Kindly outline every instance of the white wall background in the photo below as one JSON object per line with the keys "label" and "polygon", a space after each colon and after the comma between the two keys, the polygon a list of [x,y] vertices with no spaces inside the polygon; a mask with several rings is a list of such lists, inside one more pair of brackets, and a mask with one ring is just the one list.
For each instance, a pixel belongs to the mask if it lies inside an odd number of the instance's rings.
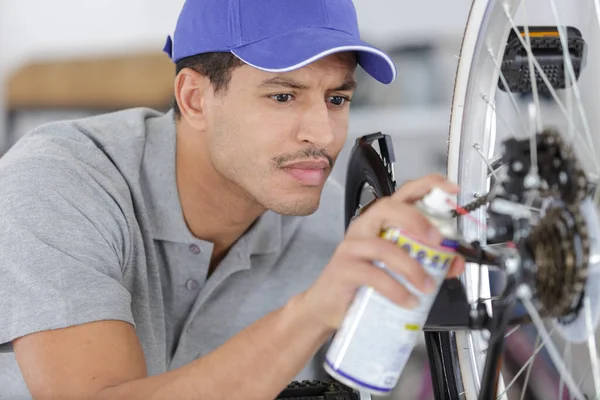
{"label": "white wall background", "polygon": [[154,48],[162,45],[162,40],[172,30],[183,1],[179,0],[87,0],[83,1],[73,0],[5,0],[0,3],[0,69],[6,71],[33,58],[61,58],[65,57],[129,51],[133,48]]}
{"label": "white wall background", "polygon": [[[127,51],[133,47],[155,48],[162,45],[164,38],[173,28],[184,0],[2,0],[0,4],[0,71],[9,69],[33,57],[63,57],[72,54],[96,54],[104,52]],[[411,39],[417,37],[462,33],[470,0],[454,0],[450,1],[430,0],[411,1],[403,0],[354,0],[364,33],[383,42],[390,37]]]}

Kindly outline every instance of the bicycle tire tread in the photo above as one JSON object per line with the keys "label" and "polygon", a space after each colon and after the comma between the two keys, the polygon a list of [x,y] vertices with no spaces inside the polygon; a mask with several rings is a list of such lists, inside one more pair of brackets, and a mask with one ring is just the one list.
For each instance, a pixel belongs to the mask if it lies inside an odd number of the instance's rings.
{"label": "bicycle tire tread", "polygon": [[279,395],[276,400],[284,399],[287,400],[359,400],[359,395],[352,389],[347,387],[336,381],[302,380],[304,381],[292,381]]}

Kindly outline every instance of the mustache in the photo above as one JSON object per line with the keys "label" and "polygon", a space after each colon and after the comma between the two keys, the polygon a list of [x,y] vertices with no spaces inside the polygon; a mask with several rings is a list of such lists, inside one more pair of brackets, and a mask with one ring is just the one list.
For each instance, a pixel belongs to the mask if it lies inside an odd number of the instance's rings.
{"label": "mustache", "polygon": [[334,161],[333,157],[328,154],[326,150],[322,149],[308,148],[293,154],[284,155],[273,158],[274,164],[278,167],[280,167],[287,163],[295,161],[302,161],[307,159],[318,158],[324,158],[328,161],[330,170],[332,167],[333,169]]}

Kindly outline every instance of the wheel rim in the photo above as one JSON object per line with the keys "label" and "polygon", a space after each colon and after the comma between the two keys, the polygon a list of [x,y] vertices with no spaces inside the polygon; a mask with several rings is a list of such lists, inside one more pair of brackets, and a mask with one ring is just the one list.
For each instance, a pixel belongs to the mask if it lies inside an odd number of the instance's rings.
{"label": "wheel rim", "polygon": [[[494,64],[486,55],[485,49],[491,38],[508,37],[508,27],[500,23],[490,24],[489,21],[499,12],[500,2],[490,1],[474,1],[470,13],[461,50],[459,67],[457,74],[453,99],[448,158],[448,179],[461,184],[461,192],[458,197],[458,204],[464,204],[472,201],[475,194],[482,194],[481,188],[486,187],[487,173],[479,168],[473,168],[469,165],[461,165],[461,152],[470,151],[463,146],[470,138],[465,140],[463,133],[464,127],[474,124],[480,125],[476,129],[492,132],[490,122],[490,107],[472,98],[477,95],[473,87],[485,87],[491,99],[495,90],[493,82],[497,82],[499,74]],[[487,346],[487,341],[482,332],[474,331],[456,332],[455,340],[466,398],[475,399],[480,388],[481,374],[485,360],[485,350]],[[477,276],[474,270],[477,266],[467,266],[466,272],[461,277],[469,300],[474,301],[478,296],[473,290],[479,286],[476,282]],[[469,229],[463,225],[458,227],[468,240],[477,240],[482,238],[484,234],[480,229]],[[481,144],[483,154],[494,154],[494,140],[488,140]],[[503,41],[498,41],[495,50],[496,55],[504,51]],[[490,296],[489,282],[483,282],[484,295]],[[475,217],[479,219],[484,218],[483,211],[479,210]],[[467,104],[472,105],[467,115],[464,111]],[[470,127],[466,132],[477,132]],[[487,275],[483,270],[481,275],[484,279]],[[477,75],[472,76],[470,71],[476,71]],[[490,139],[493,135],[484,135]],[[501,379],[500,388],[504,386]]]}

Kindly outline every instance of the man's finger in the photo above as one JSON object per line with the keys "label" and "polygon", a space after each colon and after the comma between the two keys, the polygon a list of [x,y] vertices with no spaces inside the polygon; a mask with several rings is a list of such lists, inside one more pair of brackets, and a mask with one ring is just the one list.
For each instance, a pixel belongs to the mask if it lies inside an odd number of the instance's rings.
{"label": "man's finger", "polygon": [[459,256],[457,256],[453,261],[450,267],[449,271],[447,275],[448,278],[453,278],[458,276],[464,272],[465,264],[465,262],[463,258]]}
{"label": "man's finger", "polygon": [[414,205],[393,201],[387,197],[378,201],[378,204],[353,221],[346,234],[346,238],[370,238],[378,236],[383,229],[390,228],[400,229],[410,233],[414,237],[429,245],[436,246],[442,242],[442,235]]}
{"label": "man's finger", "polygon": [[398,189],[392,196],[395,199],[405,202],[415,202],[422,199],[426,195],[434,188],[437,187],[446,192],[453,194],[458,193],[459,189],[457,185],[446,180],[442,175],[437,174],[433,174],[417,180],[407,182]]}

